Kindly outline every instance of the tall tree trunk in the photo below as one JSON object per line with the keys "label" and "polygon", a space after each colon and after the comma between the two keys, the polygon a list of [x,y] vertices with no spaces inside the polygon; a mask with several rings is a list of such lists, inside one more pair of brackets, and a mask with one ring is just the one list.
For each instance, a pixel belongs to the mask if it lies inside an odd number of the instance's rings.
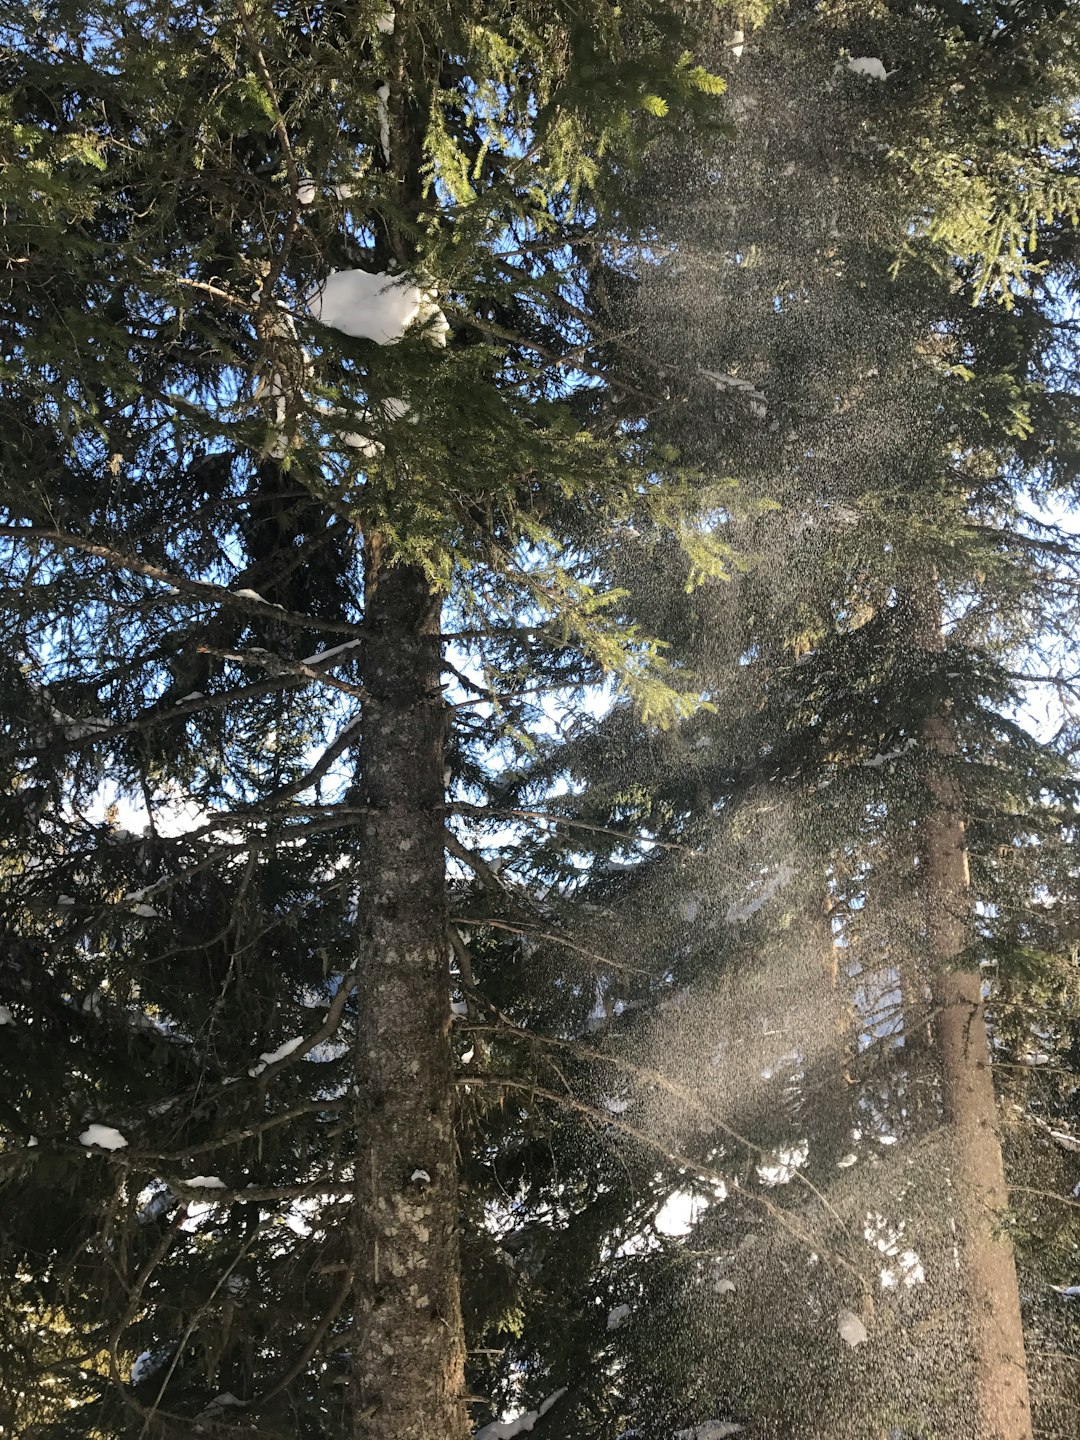
{"label": "tall tree trunk", "polygon": [[449,1036],[448,928],[444,874],[444,707],[440,687],[440,602],[421,568],[390,563],[380,536],[367,541],[362,758],[366,806],[360,855],[360,924],[363,943],[358,991],[355,1066],[357,1121],[354,1386],[356,1440],[463,1440],[470,1434],[464,1404],[464,1348],[460,1302],[452,1059]]}
{"label": "tall tree trunk", "polygon": [[[978,1440],[1030,1440],[1033,1435],[1017,1274],[1011,1243],[1001,1229],[1008,1203],[979,970],[956,965],[967,944],[971,911],[969,871],[960,790],[948,766],[956,748],[948,714],[937,713],[924,721],[923,740],[933,766],[929,781],[932,804],[923,825],[922,840],[934,1027],[954,1191],[959,1207],[957,1218],[973,1358],[974,1403]],[[929,651],[944,648],[937,603],[925,609],[922,640]]]}

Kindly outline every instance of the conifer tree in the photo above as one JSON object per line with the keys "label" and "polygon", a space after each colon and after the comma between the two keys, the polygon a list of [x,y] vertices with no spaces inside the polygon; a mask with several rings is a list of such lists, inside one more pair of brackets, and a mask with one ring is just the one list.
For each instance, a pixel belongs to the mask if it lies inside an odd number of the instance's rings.
{"label": "conifer tree", "polygon": [[[942,1012],[925,1056],[916,1043],[928,960],[938,998],[956,983],[934,915],[954,914],[957,895],[927,894],[918,843],[940,805],[940,755],[923,734],[945,705],[959,731],[956,775],[972,840],[974,913],[963,965],[994,962],[996,1055],[1001,1055],[1009,1005],[1030,997],[1033,955],[1015,937],[1029,923],[1046,935],[1044,988],[1076,965],[1070,949],[1042,931],[1040,888],[1070,849],[1073,780],[1060,749],[1037,745],[1013,717],[1016,657],[1050,629],[1070,546],[1027,524],[1024,487],[1073,486],[1075,403],[1049,370],[1070,335],[1057,300],[1075,265],[1069,210],[1071,53],[1056,12],[956,17],[846,12],[837,21],[793,6],[756,33],[731,43],[733,144],[656,169],[653,196],[674,263],[640,275],[636,300],[601,275],[595,282],[649,338],[608,355],[639,383],[659,358],[676,400],[655,428],[741,481],[742,514],[720,520],[750,568],[725,590],[677,594],[694,577],[661,537],[619,537],[619,559],[639,612],[698,673],[720,720],[699,716],[666,736],[643,730],[620,708],[568,747],[555,741],[521,784],[534,805],[554,776],[570,778],[560,802],[576,834],[546,843],[544,881],[586,894],[597,910],[576,931],[583,946],[612,958],[594,989],[582,974],[574,1048],[561,1038],[546,1073],[552,1093],[567,1086],[568,1055],[585,1048],[612,1144],[640,1143],[642,1172],[627,1174],[645,1256],[620,1255],[632,1229],[597,1238],[579,1272],[578,1305],[619,1300],[611,1334],[593,1322],[579,1344],[609,1379],[570,1391],[581,1433],[599,1433],[605,1400],[637,1434],[668,1436],[674,1426],[725,1413],[768,1435],[848,1435],[856,1376],[865,1433],[1012,1435],[1030,1424],[1019,1410],[1004,1421],[994,1393],[1018,1361],[989,1351],[978,1335],[987,1295],[975,1238],[964,1269],[969,1292],[948,1296],[942,1192],[924,1216],[904,1165],[910,1143],[939,1171],[974,1138],[971,1125],[941,1117]],[[813,1049],[824,1008],[794,1008],[785,981],[813,996],[805,920],[825,890],[865,1052],[851,1068],[849,1041]],[[708,1059],[726,1031],[746,1041],[745,991],[759,1011],[798,1036],[790,1107],[753,1108],[764,1087],[753,1057],[711,1080]],[[913,638],[910,596],[930,557],[950,606],[950,644]],[[709,1207],[683,1247],[648,1231],[670,1191],[690,1186]],[[892,1188],[909,1213],[908,1241],[862,1228]],[[924,1259],[937,1267],[934,1296],[903,1283],[915,1219]],[[786,1168],[776,1236],[763,1258],[760,1210]],[[593,1146],[589,1207],[598,1218],[619,1179],[597,1165]],[[862,1312],[885,1253],[898,1295]],[[752,1336],[766,1288],[791,1325]],[[1037,1228],[1060,1227],[1068,1187],[1049,1190]],[[1050,1424],[1061,1386],[1035,1371],[1036,1399]],[[538,1265],[556,1273],[559,1222],[548,1218]],[[753,1197],[709,1203],[734,1170]],[[682,212],[688,162],[709,175]],[[1031,94],[1032,75],[1053,57],[1046,90]],[[969,1039],[956,1054],[987,1075]],[[595,854],[587,883],[572,849]],[[755,1057],[774,1071],[781,1040]],[[839,1060],[840,1095],[821,1115]],[[982,1229],[985,1195],[963,1217]],[[968,1084],[955,1062],[944,1086]]]}
{"label": "conifer tree", "polygon": [[[543,695],[612,677],[657,717],[684,704],[647,636],[629,623],[605,567],[581,548],[582,514],[678,529],[676,497],[707,505],[709,475],[671,472],[632,429],[596,434],[581,423],[572,392],[590,366],[595,320],[577,304],[585,261],[635,244],[635,218],[611,188],[667,114],[709,107],[720,84],[687,57],[678,20],[659,5],[571,14],[558,8],[209,5],[65,0],[45,11],[9,15],[5,31],[5,366],[0,389],[5,558],[5,1028],[15,1060],[4,1077],[4,1363],[23,1433],[82,1435],[225,1433],[450,1437],[468,1434],[459,1276],[449,942],[444,864],[446,781],[514,733],[514,689]],[[69,1337],[53,1362],[22,1352],[17,1333],[29,1320]],[[63,1367],[63,1403],[53,1412],[43,1398]],[[444,614],[460,648],[443,656]]]}

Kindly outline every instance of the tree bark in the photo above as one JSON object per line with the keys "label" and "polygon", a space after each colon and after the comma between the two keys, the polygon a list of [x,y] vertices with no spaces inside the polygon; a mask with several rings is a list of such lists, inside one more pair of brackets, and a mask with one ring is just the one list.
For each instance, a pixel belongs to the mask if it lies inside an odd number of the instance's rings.
{"label": "tree bark", "polygon": [[[956,1217],[973,1357],[974,1406],[978,1440],[1030,1440],[1033,1435],[1018,1281],[1011,1243],[1002,1228],[1008,1205],[980,973],[958,963],[967,945],[971,912],[969,869],[960,791],[948,765],[956,746],[947,714],[931,714],[923,724],[922,738],[933,767],[929,779],[931,806],[923,824],[922,841],[934,1029],[954,1193],[959,1207]],[[936,613],[923,638],[928,650],[943,649],[940,619]]]}
{"label": "tree bark", "polygon": [[445,706],[441,697],[440,601],[420,567],[391,564],[380,536],[367,541],[362,760],[366,807],[360,852],[359,919],[363,941],[357,998],[356,1087],[354,1430],[355,1440],[466,1440],[469,1430],[465,1408],[449,996],[448,929],[443,844]]}

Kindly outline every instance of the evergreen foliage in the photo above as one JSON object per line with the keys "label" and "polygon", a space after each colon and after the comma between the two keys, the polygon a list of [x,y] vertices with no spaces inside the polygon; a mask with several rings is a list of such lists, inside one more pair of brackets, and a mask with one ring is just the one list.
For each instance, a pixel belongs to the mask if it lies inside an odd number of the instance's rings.
{"label": "evergreen foliage", "polygon": [[[788,4],[746,9],[456,4],[314,6],[62,0],[3,14],[5,204],[0,429],[4,553],[0,1016],[0,1433],[34,1437],[366,1435],[349,1361],[364,1312],[355,1286],[357,1113],[353,1045],[365,1000],[366,730],[373,678],[364,661],[373,540],[442,607],[447,713],[448,994],[457,1080],[463,1300],[474,1424],[554,1398],[532,1434],[657,1440],[724,1416],[765,1437],[965,1437],[965,1337],[944,1289],[905,1284],[908,1247],[933,1271],[945,1244],[918,1192],[943,1159],[938,1088],[923,992],[927,895],[918,849],[941,763],[924,742],[928,720],[948,714],[973,866],[970,952],[993,978],[994,1066],[1002,1095],[1039,1434],[1069,1434],[1080,1311],[1051,1287],[1080,1280],[1075,1198],[1080,1014],[1075,925],[1074,538],[1078,414],[1074,378],[1076,19],[1058,4]],[[317,323],[308,305],[335,269],[397,275],[428,293],[427,315],[390,346]],[[1037,673],[1067,718],[1047,742],[1021,713]],[[862,1315],[872,1339],[850,1351],[836,1330],[843,1313]],[[937,606],[948,619],[944,649],[927,637]],[[875,56],[887,80],[847,64]]]}

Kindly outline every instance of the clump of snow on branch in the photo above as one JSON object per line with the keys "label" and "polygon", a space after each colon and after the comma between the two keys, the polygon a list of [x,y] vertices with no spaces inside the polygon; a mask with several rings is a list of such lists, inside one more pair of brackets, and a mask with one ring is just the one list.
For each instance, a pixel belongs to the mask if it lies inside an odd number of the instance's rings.
{"label": "clump of snow on branch", "polygon": [[149,1187],[139,1195],[140,1208],[136,1216],[137,1224],[144,1225],[152,1223],[168,1213],[178,1205],[178,1199],[169,1188],[153,1189]]}
{"label": "clump of snow on branch", "polygon": [[925,1282],[925,1270],[918,1255],[914,1250],[903,1248],[904,1221],[900,1221],[896,1226],[891,1225],[883,1215],[874,1213],[866,1216],[864,1224],[864,1237],[881,1255],[893,1263],[883,1267],[880,1273],[880,1281],[883,1288],[894,1289],[901,1285],[908,1288]]}
{"label": "clump of snow on branch", "polygon": [[703,377],[710,381],[717,390],[729,390],[744,394],[749,402],[751,413],[761,418],[767,414],[767,402],[765,394],[750,381],[734,375],[703,369],[700,372]]}
{"label": "clump of snow on branch", "polygon": [[183,1183],[188,1187],[206,1189],[227,1189],[225,1182],[216,1176],[197,1175],[185,1179]]}
{"label": "clump of snow on branch", "polygon": [[567,1392],[564,1386],[552,1394],[542,1403],[538,1410],[528,1412],[512,1420],[493,1421],[475,1433],[474,1440],[511,1440],[518,1435],[531,1432],[536,1424]]}
{"label": "clump of snow on branch", "polygon": [[847,60],[847,69],[855,74],[880,81],[886,81],[893,72],[887,71],[882,61],[875,57],[854,57]]}
{"label": "clump of snow on branch", "polygon": [[775,1155],[773,1163],[757,1165],[757,1176],[762,1185],[768,1188],[789,1183],[801,1166],[806,1164],[809,1157],[809,1143],[804,1140],[795,1148],[781,1150]]}
{"label": "clump of snow on branch", "polygon": [[352,337],[370,339],[379,344],[393,344],[400,340],[411,326],[423,326],[426,341],[437,347],[445,347],[449,326],[432,293],[404,278],[359,270],[333,271],[323,284],[308,295],[308,311],[316,321]]}
{"label": "clump of snow on branch", "polygon": [[389,164],[391,156],[390,141],[389,106],[390,88],[388,84],[383,84],[376,90],[378,115],[380,131],[380,144],[385,160]]}
{"label": "clump of snow on branch", "polygon": [[256,1078],[270,1065],[284,1058],[306,1043],[306,1037],[298,1036],[284,1042],[274,1050],[261,1053],[257,1064],[248,1070],[249,1077]]}
{"label": "clump of snow on branch", "polygon": [[849,1347],[855,1348],[868,1341],[869,1335],[862,1321],[854,1312],[845,1309],[838,1312],[837,1319],[837,1330],[840,1337]]}
{"label": "clump of snow on branch", "polygon": [[115,1128],[92,1122],[78,1137],[81,1144],[88,1147],[95,1146],[103,1149],[114,1150],[126,1148],[130,1142]]}
{"label": "clump of snow on branch", "polygon": [[161,1370],[170,1360],[174,1352],[174,1347],[170,1344],[156,1350],[147,1350],[140,1353],[132,1364],[130,1375],[130,1382],[133,1386],[137,1386],[150,1378]]}
{"label": "clump of snow on branch", "polygon": [[777,867],[776,871],[767,881],[757,896],[742,904],[732,903],[725,914],[725,922],[729,924],[742,923],[749,919],[794,878],[798,872],[791,866],[785,863]]}

